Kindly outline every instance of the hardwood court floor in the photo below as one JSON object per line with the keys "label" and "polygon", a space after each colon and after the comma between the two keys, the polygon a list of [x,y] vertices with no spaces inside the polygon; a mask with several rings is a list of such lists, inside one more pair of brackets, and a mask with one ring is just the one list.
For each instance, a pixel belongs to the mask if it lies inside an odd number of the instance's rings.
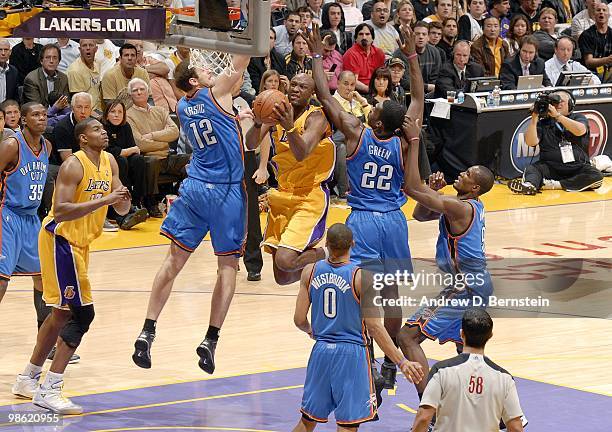
{"label": "hardwood court floor", "polygon": [[[198,368],[195,350],[207,327],[210,300],[217,266],[209,242],[205,242],[195,253],[176,282],[174,291],[159,321],[157,338],[153,350],[153,368],[149,370],[138,369],[131,360],[134,339],[141,329],[152,280],[167,250],[163,240],[154,233],[159,223],[152,221],[131,233],[105,234],[96,244],[91,256],[90,273],[96,305],[96,319],[78,352],[82,357],[81,364],[68,366],[65,390],[67,395],[78,395],[205,379],[210,378]],[[555,253],[557,258],[612,258],[612,182],[608,179],[600,191],[581,194],[548,191],[536,197],[518,197],[511,194],[502,186],[498,186],[485,201],[488,210],[486,239],[488,253],[507,258],[551,258],[540,253]],[[550,314],[551,318],[500,318],[495,320],[494,337],[487,349],[488,355],[517,376],[612,396],[612,320]],[[313,342],[293,326],[292,318],[297,286],[279,287],[273,282],[270,259],[266,254],[262,282],[247,282],[244,266],[238,276],[237,292],[221,335],[215,378],[305,366]],[[36,336],[30,279],[17,278],[12,281],[1,305],[0,344],[0,404],[16,403],[9,391],[16,374],[22,370],[30,355]],[[433,258],[437,229],[437,222],[420,223],[409,221],[411,251],[416,258]],[[454,347],[448,344],[442,346],[428,341],[423,345],[429,358],[440,359],[454,355]],[[587,304],[604,306],[609,318],[612,296],[602,290],[585,295]],[[330,223],[344,219],[346,211],[331,209]]]}

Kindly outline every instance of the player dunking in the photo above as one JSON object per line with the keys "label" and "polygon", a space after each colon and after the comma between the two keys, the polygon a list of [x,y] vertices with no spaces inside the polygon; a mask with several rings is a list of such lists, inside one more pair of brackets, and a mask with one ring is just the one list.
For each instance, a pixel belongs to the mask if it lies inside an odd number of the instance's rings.
{"label": "player dunking", "polygon": [[[370,359],[367,350],[366,330],[389,357],[411,381],[418,382],[425,376],[419,363],[407,361],[394,345],[376,313],[363,313],[360,302],[364,288],[361,270],[350,257],[350,249],[354,244],[351,230],[343,224],[334,224],[328,230],[326,242],[330,258],[306,266],[302,272],[300,288],[296,304],[294,319],[296,326],[316,340],[309,359],[301,410],[303,416],[293,432],[313,431],[317,423],[325,423],[330,413],[334,411],[339,431],[356,431],[361,423],[373,420],[377,412],[375,389],[372,381]],[[312,304],[312,326],[308,320],[308,312]]]}
{"label": "player dunking", "polygon": [[[83,408],[62,396],[63,374],[70,358],[80,344],[94,318],[94,309],[91,288],[87,273],[89,257],[89,245],[101,234],[108,206],[112,204],[119,215],[127,214],[131,206],[129,190],[120,183],[117,164],[113,156],[104,151],[108,144],[108,136],[101,123],[95,119],[89,118],[78,123],[75,128],[75,135],[80,143],[81,150],[76,152],[62,164],[56,182],[52,209],[42,223],[38,241],[43,283],[43,298],[47,305],[53,306],[51,314],[47,317],[39,331],[36,344],[29,363],[14,385],[12,393],[32,397],[34,404],[60,414],[80,414]],[[43,383],[38,387],[42,366],[57,339],[58,343],[56,354]]]}
{"label": "player dunking", "polygon": [[312,78],[304,73],[296,75],[290,82],[289,95],[290,104],[277,105],[274,109],[275,116],[281,121],[277,126],[257,124],[247,132],[247,142],[251,146],[258,146],[269,131],[275,154],[272,160],[277,172],[278,190],[272,189],[268,192],[269,212],[263,242],[266,251],[272,253],[275,280],[278,284],[285,285],[298,281],[305,265],[324,258],[326,253],[323,248],[313,248],[323,237],[329,202],[329,190],[325,182],[329,179],[333,171],[335,162],[335,148],[330,139],[331,128],[321,108],[310,104],[315,88]]}
{"label": "player dunking", "polygon": [[154,280],[143,329],[135,344],[135,351],[131,359],[140,367],[151,368],[151,346],[155,337],[157,319],[169,297],[175,279],[191,255],[210,230],[213,249],[218,259],[218,274],[212,298],[208,332],[196,351],[200,358],[199,367],[207,373],[212,374],[215,368],[214,356],[221,328],[229,308],[235,290],[238,259],[242,254],[246,235],[246,193],[243,181],[244,173],[242,135],[238,118],[232,112],[232,88],[240,80],[250,60],[249,56],[233,55],[234,72],[229,75],[221,74],[213,81],[209,71],[191,65],[186,61],[180,64],[175,73],[175,84],[187,94],[177,104],[177,112],[181,125],[193,146],[193,156],[187,171],[188,177],[182,184],[179,193],[161,227],[161,234],[172,240],[169,251]]}
{"label": "player dunking", "polygon": [[[403,125],[404,137],[409,143],[409,161],[405,176],[405,192],[418,203],[414,213],[415,220],[428,220],[439,219],[439,234],[436,249],[436,263],[443,272],[456,276],[458,281],[476,281],[462,287],[457,283],[448,287],[441,292],[439,298],[467,299],[466,306],[432,308],[423,306],[410,318],[402,329],[398,339],[403,352],[411,360],[419,362],[427,372],[428,368],[427,359],[420,344],[427,338],[441,342],[454,341],[460,349],[462,343],[460,335],[461,322],[464,311],[472,305],[473,296],[481,296],[484,306],[493,289],[490,275],[487,269],[484,245],[485,217],[484,205],[478,198],[492,189],[494,177],[490,170],[482,166],[473,166],[461,173],[453,185],[457,193],[456,197],[442,195],[436,191],[446,185],[440,172],[430,176],[430,186],[423,185],[418,174],[418,155],[420,127],[422,116],[419,112],[415,117],[408,113]],[[424,390],[426,383],[421,381],[416,387],[420,398]]]}
{"label": "player dunking", "polygon": [[47,175],[48,160],[51,149],[50,144],[46,143],[42,135],[45,131],[47,124],[47,112],[43,105],[33,102],[22,105],[21,115],[24,120],[23,131],[18,131],[14,137],[9,138],[0,144],[1,202],[0,210],[1,224],[0,239],[1,243],[0,260],[0,302],[4,295],[12,275],[31,275],[33,280],[34,294],[34,303],[39,328],[48,314],[48,309],[42,300],[42,279],[40,273],[40,263],[38,255],[38,234],[40,230],[40,221],[36,214],[40,204]]}
{"label": "player dunking", "polygon": [[[346,222],[354,234],[356,242],[350,257],[369,270],[393,274],[397,271],[413,273],[408,238],[407,220],[400,207],[407,201],[402,189],[407,149],[400,139],[402,122],[407,109],[402,105],[391,100],[377,104],[370,114],[368,122],[372,129],[367,128],[353,115],[344,111],[339,103],[330,93],[322,63],[323,45],[317,25],[313,24],[313,30],[309,36],[309,44],[314,56],[313,72],[316,86],[317,95],[331,121],[346,136],[347,156],[347,169],[350,188],[347,201],[353,209]],[[409,60],[412,97],[408,111],[413,116],[423,111],[423,83],[414,43],[414,38],[409,29],[404,34],[405,42],[402,46],[402,50]],[[385,325],[394,342],[402,323],[401,308],[386,308]],[[394,388],[396,369],[394,364],[387,356],[381,370],[385,380],[385,388]],[[382,295],[397,297],[396,287],[389,287]]]}

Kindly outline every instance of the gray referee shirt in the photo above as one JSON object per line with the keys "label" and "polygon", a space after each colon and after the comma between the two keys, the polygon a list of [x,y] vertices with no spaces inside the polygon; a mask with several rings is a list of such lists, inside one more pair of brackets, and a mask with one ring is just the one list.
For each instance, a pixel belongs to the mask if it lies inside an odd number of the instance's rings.
{"label": "gray referee shirt", "polygon": [[421,401],[420,406],[430,406],[436,409],[436,415],[435,432],[486,432],[499,431],[499,423],[500,419],[506,422],[523,415],[513,377],[509,373],[486,357],[478,354],[462,354],[453,358],[435,364],[430,372],[428,382]]}

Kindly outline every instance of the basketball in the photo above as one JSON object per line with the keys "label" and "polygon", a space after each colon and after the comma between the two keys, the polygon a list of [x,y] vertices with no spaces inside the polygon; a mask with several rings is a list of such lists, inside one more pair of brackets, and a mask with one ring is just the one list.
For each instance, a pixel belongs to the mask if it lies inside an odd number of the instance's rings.
{"label": "basketball", "polygon": [[257,121],[262,123],[271,124],[278,124],[278,120],[274,115],[273,109],[276,103],[280,104],[284,101],[289,103],[286,95],[278,90],[270,89],[262,92],[258,95],[253,103],[253,112]]}

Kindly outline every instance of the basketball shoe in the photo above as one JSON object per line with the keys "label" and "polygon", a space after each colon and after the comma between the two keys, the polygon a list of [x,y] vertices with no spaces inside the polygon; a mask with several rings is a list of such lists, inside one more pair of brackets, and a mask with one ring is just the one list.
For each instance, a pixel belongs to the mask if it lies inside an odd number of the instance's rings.
{"label": "basketball shoe", "polygon": [[384,380],[384,389],[393,389],[395,388],[397,369],[395,364],[391,363],[383,362],[380,372]]}
{"label": "basketball shoe", "polygon": [[64,415],[70,415],[81,414],[83,411],[82,407],[74,403],[69,399],[62,395],[63,380],[54,384],[49,388],[39,387],[37,392],[34,395],[32,401],[34,405],[44,408],[56,413]]}
{"label": "basketball shoe", "polygon": [[151,368],[151,356],[150,352],[151,346],[155,338],[155,333],[152,333],[145,330],[142,330],[141,334],[139,335],[134,344],[135,350],[132,356],[134,363],[138,366],[142,368]]}
{"label": "basketball shoe", "polygon": [[512,180],[508,182],[508,186],[511,191],[518,194],[531,195],[536,195],[537,191],[536,187],[529,182],[524,182],[521,178],[517,178]]}
{"label": "basketball shoe", "polygon": [[15,383],[12,388],[12,393],[16,396],[28,399],[32,399],[37,390],[39,385],[39,380],[42,373],[38,373],[35,377],[20,374],[18,375]]}
{"label": "basketball shoe", "polygon": [[214,355],[215,353],[217,342],[207,338],[205,338],[196,350],[197,353],[200,358],[198,364],[200,368],[209,374],[213,374],[215,367]]}

